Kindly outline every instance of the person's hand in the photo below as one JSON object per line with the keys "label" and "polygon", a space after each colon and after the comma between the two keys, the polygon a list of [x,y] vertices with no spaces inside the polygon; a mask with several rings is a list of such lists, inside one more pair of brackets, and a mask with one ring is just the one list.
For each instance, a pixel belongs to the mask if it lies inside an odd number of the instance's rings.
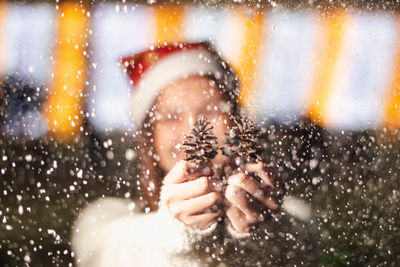
{"label": "person's hand", "polygon": [[203,176],[197,177],[193,177],[194,173],[189,175],[188,170],[188,162],[183,160],[176,163],[175,165],[167,175],[164,180],[163,193],[163,200],[168,208],[171,215],[188,226],[200,229],[206,229],[222,215],[222,211],[218,210],[212,210],[212,208],[219,204],[222,198],[220,193],[213,190],[212,181],[207,177]]}
{"label": "person's hand", "polygon": [[[271,193],[276,189],[271,179],[264,169],[262,161],[257,163],[250,163],[245,165],[244,172],[235,173],[228,177],[225,192],[225,197],[228,201],[228,204],[226,214],[230,221],[234,230],[241,233],[248,233],[252,225],[265,219],[265,217],[269,215],[271,211],[275,211],[279,208],[277,201],[272,198]],[[255,179],[255,176],[260,178],[259,180]]]}

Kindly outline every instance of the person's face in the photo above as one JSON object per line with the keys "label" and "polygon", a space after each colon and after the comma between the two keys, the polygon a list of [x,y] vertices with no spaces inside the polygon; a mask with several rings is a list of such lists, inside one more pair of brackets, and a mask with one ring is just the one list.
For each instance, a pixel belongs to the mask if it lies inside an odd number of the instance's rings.
{"label": "person's face", "polygon": [[[208,78],[199,76],[192,76],[190,77],[176,80],[165,87],[157,98],[151,115],[155,119],[153,123],[153,144],[156,155],[159,156],[159,164],[164,170],[169,171],[179,159],[183,159],[183,154],[176,146],[182,142],[184,138],[184,134],[190,134],[189,128],[202,116],[206,117],[214,128],[212,131],[217,138],[220,147],[222,145],[222,141],[230,123],[229,118],[231,107],[223,97],[220,91],[214,81]],[[224,158],[220,154],[212,161],[220,163]]]}

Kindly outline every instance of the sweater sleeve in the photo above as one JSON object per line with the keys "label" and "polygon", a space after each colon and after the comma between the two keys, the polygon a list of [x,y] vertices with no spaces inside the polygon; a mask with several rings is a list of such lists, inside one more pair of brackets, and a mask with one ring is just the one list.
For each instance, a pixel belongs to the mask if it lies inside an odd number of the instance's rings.
{"label": "sweater sleeve", "polygon": [[139,266],[201,266],[199,259],[189,259],[181,256],[191,251],[193,244],[210,235],[217,225],[213,225],[205,230],[197,230],[186,226],[171,216],[163,204],[157,212],[147,214],[136,212],[134,203],[128,200],[113,198],[104,198],[96,201],[84,209],[74,225],[72,237],[72,245],[77,265],[88,267],[99,267],[112,266],[116,267]]}

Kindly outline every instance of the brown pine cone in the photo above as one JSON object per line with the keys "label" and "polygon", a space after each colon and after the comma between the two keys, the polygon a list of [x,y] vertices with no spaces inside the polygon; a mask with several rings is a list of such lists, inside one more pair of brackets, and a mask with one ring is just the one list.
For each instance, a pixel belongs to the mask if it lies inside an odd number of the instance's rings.
{"label": "brown pine cone", "polygon": [[255,162],[260,160],[260,155],[262,151],[262,147],[259,143],[260,134],[251,120],[244,116],[241,116],[237,118],[233,118],[234,125],[232,127],[225,135],[224,147],[221,148],[223,154],[235,160],[235,164],[239,166],[247,162]]}
{"label": "brown pine cone", "polygon": [[191,129],[191,134],[185,135],[185,139],[181,146],[181,150],[184,154],[184,159],[194,164],[198,168],[206,166],[209,161],[215,157],[218,153],[218,144],[215,136],[214,136],[212,131],[213,127],[209,125],[211,123],[204,117],[197,121]]}

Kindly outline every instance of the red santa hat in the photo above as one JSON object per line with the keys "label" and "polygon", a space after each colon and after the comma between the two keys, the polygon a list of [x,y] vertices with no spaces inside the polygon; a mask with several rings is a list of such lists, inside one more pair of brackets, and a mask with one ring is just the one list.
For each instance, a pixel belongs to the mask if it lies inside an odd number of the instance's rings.
{"label": "red santa hat", "polygon": [[153,104],[160,90],[173,81],[180,78],[185,78],[194,75],[211,75],[222,84],[223,90],[229,90],[233,92],[233,96],[237,94],[237,79],[232,71],[208,42],[203,42],[199,43],[186,43],[170,44],[154,47],[146,51],[130,56],[122,58],[122,63],[134,87],[131,104],[131,112],[134,123],[138,126],[142,124],[146,116],[146,114]]}

